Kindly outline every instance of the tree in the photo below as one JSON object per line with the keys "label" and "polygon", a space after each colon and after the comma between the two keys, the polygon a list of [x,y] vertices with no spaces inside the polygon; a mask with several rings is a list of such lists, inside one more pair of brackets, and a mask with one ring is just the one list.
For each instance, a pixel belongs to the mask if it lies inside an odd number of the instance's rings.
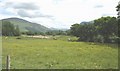
{"label": "tree", "polygon": [[[18,25],[16,28],[11,22],[2,20],[2,35],[5,36],[19,36],[20,34]],[[18,35],[18,33],[19,33],[19,34]]]}
{"label": "tree", "polygon": [[[120,28],[120,2],[119,0],[117,7],[116,6],[118,14],[117,20],[118,26],[118,28],[119,28]],[[118,36],[120,39],[120,33],[119,33]],[[120,32],[120,30],[120,29],[119,29],[118,30],[118,32]]]}
{"label": "tree", "polygon": [[79,33],[78,30],[80,26],[80,24],[76,24],[78,23],[74,24],[70,27],[71,31],[71,34],[75,36],[79,37]]}
{"label": "tree", "polygon": [[88,24],[84,24],[80,25],[78,30],[79,34],[79,40],[82,41],[91,41],[89,42],[94,41],[95,32],[95,28],[93,24],[94,23],[90,23]]}
{"label": "tree", "polygon": [[14,35],[17,36],[21,35],[20,34],[20,31],[18,25],[15,27]]}
{"label": "tree", "polygon": [[97,30],[98,35],[101,35],[104,39],[105,42],[110,42],[110,37],[116,36],[117,34],[118,29],[117,24],[116,18],[115,17],[111,17],[107,16],[109,17],[102,17],[94,21],[94,24]]}
{"label": "tree", "polygon": [[118,17],[120,20],[120,2],[119,0],[117,7],[116,6],[118,13]]}
{"label": "tree", "polygon": [[6,36],[12,36],[14,33],[14,28],[13,24],[12,24],[8,21],[2,21],[2,34]]}

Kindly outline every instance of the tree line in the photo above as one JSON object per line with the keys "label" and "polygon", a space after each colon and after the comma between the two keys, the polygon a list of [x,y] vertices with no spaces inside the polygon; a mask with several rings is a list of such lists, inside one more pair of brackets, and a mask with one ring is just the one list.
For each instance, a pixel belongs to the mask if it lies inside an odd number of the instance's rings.
{"label": "tree line", "polygon": [[50,30],[46,32],[32,32],[34,31],[21,32],[21,34],[28,35],[44,35],[42,36],[49,35],[54,35],[52,36],[59,35],[66,35],[66,31],[56,30]]}
{"label": "tree line", "polygon": [[92,22],[81,24],[73,24],[71,27],[70,31],[72,35],[79,37],[79,41],[83,41],[94,42],[98,42],[113,43],[117,43],[119,38],[118,35],[118,25],[117,18],[115,17],[111,17],[107,16],[109,17],[102,17],[98,19],[97,19]]}

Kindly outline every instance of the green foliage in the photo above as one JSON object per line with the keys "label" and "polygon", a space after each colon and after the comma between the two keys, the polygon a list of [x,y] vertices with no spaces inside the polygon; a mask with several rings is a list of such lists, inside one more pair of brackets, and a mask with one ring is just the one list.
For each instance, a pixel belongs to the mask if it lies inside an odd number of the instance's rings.
{"label": "green foliage", "polygon": [[22,32],[22,34],[27,35],[46,35],[42,32],[37,32],[29,31],[27,32]]}
{"label": "green foliage", "polygon": [[91,22],[87,24],[75,24],[71,26],[71,34],[80,38],[78,39],[81,41],[98,42],[102,42],[113,43],[117,42],[118,36],[118,26],[117,19],[114,17],[102,17],[100,18],[93,21],[95,22],[91,23]]}
{"label": "green foliage", "polygon": [[2,35],[5,36],[19,36],[20,34],[19,27],[17,25],[16,27],[12,24],[10,23],[12,22],[6,21],[2,21]]}
{"label": "green foliage", "polygon": [[96,28],[97,32],[97,34],[102,36],[104,38],[104,42],[111,42],[110,37],[117,37],[118,35],[118,26],[117,19],[114,17],[102,17],[94,21],[94,24]]}
{"label": "green foliage", "polygon": [[73,24],[70,28],[71,28],[71,34],[75,36],[79,37],[79,33],[78,30],[79,32],[79,27],[80,25],[76,23],[77,24]]}
{"label": "green foliage", "polygon": [[66,32],[65,31],[57,30],[51,30],[45,33],[47,35],[66,35]]}
{"label": "green foliage", "polygon": [[15,28],[15,34],[13,35],[18,36],[21,34],[19,28],[18,24]]}
{"label": "green foliage", "polygon": [[69,30],[64,31],[66,32],[66,35],[71,35],[71,31]]}
{"label": "green foliage", "polygon": [[80,37],[79,40],[84,41],[93,41],[93,40],[95,33],[95,27],[94,29],[93,24],[83,24],[85,25],[80,25],[80,26],[78,30],[79,34],[80,32],[79,37]]}

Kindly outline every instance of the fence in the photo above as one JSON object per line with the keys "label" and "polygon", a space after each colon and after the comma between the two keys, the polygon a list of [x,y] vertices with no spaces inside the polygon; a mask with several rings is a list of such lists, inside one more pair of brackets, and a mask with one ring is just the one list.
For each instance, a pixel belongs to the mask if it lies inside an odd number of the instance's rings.
{"label": "fence", "polygon": [[6,61],[6,70],[9,71],[10,71],[10,55],[8,55]]}

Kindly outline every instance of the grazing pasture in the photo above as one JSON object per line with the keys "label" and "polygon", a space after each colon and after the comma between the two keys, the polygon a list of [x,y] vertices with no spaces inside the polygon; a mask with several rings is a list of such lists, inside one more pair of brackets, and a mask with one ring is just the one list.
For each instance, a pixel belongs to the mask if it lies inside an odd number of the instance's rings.
{"label": "grazing pasture", "polygon": [[[56,36],[57,40],[52,39],[52,37],[48,39],[44,39],[28,37],[21,37],[21,39],[16,39],[16,37],[6,37],[8,38],[3,37],[2,40],[2,52],[3,50],[2,57],[2,65],[3,69],[6,68],[6,56],[9,55],[11,56],[11,69],[117,69],[118,67],[118,50],[117,45],[113,44],[109,44],[85,42],[76,42],[75,40],[78,38],[67,36]],[[74,41],[68,41],[68,37],[69,38]]]}

